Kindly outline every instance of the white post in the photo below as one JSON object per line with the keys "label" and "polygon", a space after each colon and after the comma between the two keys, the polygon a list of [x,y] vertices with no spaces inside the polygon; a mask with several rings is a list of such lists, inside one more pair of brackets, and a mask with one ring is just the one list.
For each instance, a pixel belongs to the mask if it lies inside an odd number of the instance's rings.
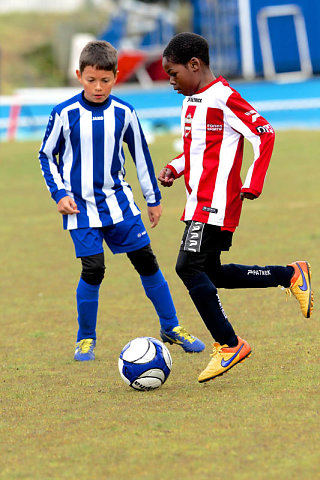
{"label": "white post", "polygon": [[82,50],[86,44],[90,41],[95,40],[94,36],[88,33],[78,33],[72,36],[68,71],[68,76],[72,83],[76,83],[76,78],[75,73],[79,66],[79,57]]}
{"label": "white post", "polygon": [[238,0],[239,21],[240,37],[240,44],[241,58],[242,72],[244,79],[253,79],[255,75],[254,56],[253,51],[252,30],[251,17],[250,4],[250,0]]}

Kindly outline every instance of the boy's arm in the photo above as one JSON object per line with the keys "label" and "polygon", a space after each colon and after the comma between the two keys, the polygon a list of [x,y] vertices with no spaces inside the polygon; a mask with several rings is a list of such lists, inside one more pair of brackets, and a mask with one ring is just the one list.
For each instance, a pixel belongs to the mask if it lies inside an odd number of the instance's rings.
{"label": "boy's arm", "polygon": [[151,157],[140,123],[134,110],[131,112],[129,124],[124,136],[124,140],[128,145],[129,150],[136,166],[138,179],[140,184],[143,195],[147,202],[148,207],[154,207],[160,205],[161,194],[157,182]]}
{"label": "boy's arm", "polygon": [[167,167],[164,167],[160,172],[158,178],[162,186],[167,187],[173,186],[172,185],[175,179],[174,172],[173,174],[172,170]]}
{"label": "boy's arm", "polygon": [[251,199],[256,198],[261,194],[266,174],[270,161],[273,149],[275,137],[275,133],[271,125],[247,102],[235,91],[228,99],[226,103],[227,109],[226,108],[227,121],[232,128],[242,134],[252,145],[254,153],[254,160],[247,173],[245,181],[241,190],[241,198],[247,198]]}
{"label": "boy's arm", "polygon": [[58,165],[56,157],[59,151],[61,144],[64,140],[62,133],[62,123],[59,115],[53,110],[52,114],[50,115],[44,139],[39,152],[39,159],[43,176],[45,180],[47,187],[56,203],[58,204],[61,199],[67,196],[66,190],[60,174],[58,170]]}
{"label": "boy's arm", "polygon": [[160,171],[158,179],[163,187],[171,187],[175,179],[183,175],[185,166],[185,158],[183,153],[176,157],[167,165]]}
{"label": "boy's arm", "polygon": [[148,206],[148,216],[151,224],[151,228],[153,228],[157,226],[159,222],[162,212],[162,207],[159,203],[159,205],[151,207],[152,206]]}
{"label": "boy's arm", "polygon": [[71,197],[67,195],[59,200],[57,204],[57,208],[59,213],[64,214],[62,215],[81,213],[78,209],[77,205]]}

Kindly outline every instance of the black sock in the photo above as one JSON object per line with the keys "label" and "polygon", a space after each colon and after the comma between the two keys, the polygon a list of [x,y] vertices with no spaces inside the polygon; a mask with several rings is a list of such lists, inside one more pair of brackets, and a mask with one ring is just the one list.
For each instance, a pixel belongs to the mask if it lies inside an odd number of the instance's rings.
{"label": "black sock", "polygon": [[187,281],[186,285],[190,295],[200,315],[212,336],[221,345],[226,344],[231,347],[238,345],[238,340],[233,328],[228,319],[224,311],[219,298],[218,293],[216,288],[205,273],[202,273]]}
{"label": "black sock", "polygon": [[238,288],[265,288],[276,287],[280,285],[287,288],[290,284],[293,273],[293,268],[289,266],[268,266],[231,264],[225,264],[221,266],[219,275],[214,281],[214,275],[209,275],[219,288],[225,288],[229,289]]}

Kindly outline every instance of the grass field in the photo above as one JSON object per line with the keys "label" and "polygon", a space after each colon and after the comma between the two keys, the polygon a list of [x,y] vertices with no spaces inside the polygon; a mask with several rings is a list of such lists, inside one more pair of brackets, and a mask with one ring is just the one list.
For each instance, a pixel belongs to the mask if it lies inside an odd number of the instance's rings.
{"label": "grass field", "polygon": [[[196,378],[209,360],[211,339],[174,270],[174,266],[183,227],[179,221],[185,198],[182,180],[163,192],[164,214],[158,227],[150,232],[153,247],[171,288],[181,323],[206,343],[207,349],[199,355],[187,355],[177,347],[169,346],[173,361],[172,373],[163,388],[150,392],[137,392],[126,386],[120,378],[117,363],[120,350],[132,338],[147,335],[159,337],[158,321],[149,302],[144,296],[139,279],[125,256],[106,255],[107,271],[100,295],[96,361],[78,365],[73,360],[76,326],[75,293],[80,271],[68,233],[62,231],[61,220],[45,187],[37,160],[38,143],[0,144],[1,198],[0,250],[1,254],[1,309],[0,480],[73,480],[77,478],[96,480],[172,480],[176,479],[305,480],[320,478],[319,391],[319,271],[320,261],[319,132],[278,132],[275,151],[263,194],[259,200],[246,203],[232,249],[223,258],[224,262],[255,264],[285,264],[300,259],[309,259],[313,268],[313,281],[316,304],[311,320],[303,319],[295,299],[288,300],[281,289],[220,291],[223,305],[238,334],[248,340],[254,350],[252,357],[222,377],[206,384],[199,385]],[[173,154],[172,137],[161,137],[151,147],[157,172]],[[133,186],[146,223],[145,209],[129,157],[127,179]]]}

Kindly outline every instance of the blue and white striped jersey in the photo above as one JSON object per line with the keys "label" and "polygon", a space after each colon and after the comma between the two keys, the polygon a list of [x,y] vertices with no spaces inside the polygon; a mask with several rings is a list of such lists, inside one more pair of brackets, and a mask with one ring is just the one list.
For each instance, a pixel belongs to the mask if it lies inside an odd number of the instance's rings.
{"label": "blue and white striped jersey", "polygon": [[140,211],[134,201],[131,187],[125,180],[125,158],[123,150],[123,141],[127,143],[136,168],[143,195],[149,207],[158,205],[161,197],[148,147],[136,113],[131,105],[112,95],[108,99],[103,105],[93,106],[84,101],[81,93],[53,108],[39,154],[39,158],[43,175],[52,197],[58,204],[60,199],[67,195],[73,198],[80,210],[79,214],[63,216],[64,228],[69,230],[79,228],[108,226],[139,215]]}

